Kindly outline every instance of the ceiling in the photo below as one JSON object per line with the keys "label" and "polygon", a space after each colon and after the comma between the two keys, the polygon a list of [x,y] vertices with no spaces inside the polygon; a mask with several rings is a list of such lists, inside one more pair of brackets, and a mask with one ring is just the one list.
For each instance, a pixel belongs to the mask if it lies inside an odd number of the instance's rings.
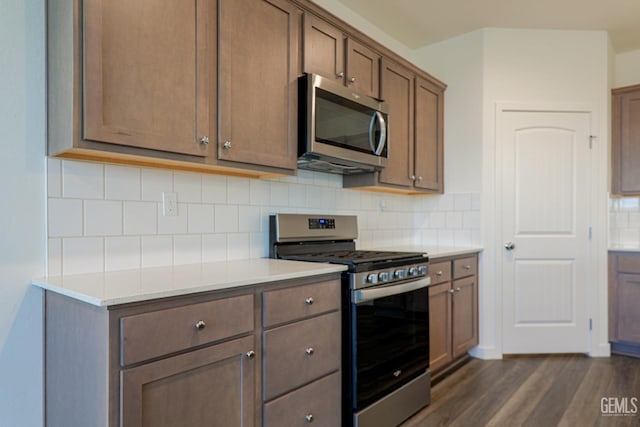
{"label": "ceiling", "polygon": [[391,0],[338,0],[342,3],[380,28],[388,34],[411,48],[416,48],[486,27],[536,29],[590,30],[603,30],[609,33],[614,48],[617,53],[640,49],[640,0],[634,0]]}

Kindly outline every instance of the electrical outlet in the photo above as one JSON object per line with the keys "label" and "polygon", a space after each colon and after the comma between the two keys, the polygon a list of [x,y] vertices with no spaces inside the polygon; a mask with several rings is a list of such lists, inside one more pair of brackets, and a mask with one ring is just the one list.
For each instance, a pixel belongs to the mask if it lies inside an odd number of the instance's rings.
{"label": "electrical outlet", "polygon": [[177,194],[172,192],[162,192],[163,208],[163,216],[178,216]]}

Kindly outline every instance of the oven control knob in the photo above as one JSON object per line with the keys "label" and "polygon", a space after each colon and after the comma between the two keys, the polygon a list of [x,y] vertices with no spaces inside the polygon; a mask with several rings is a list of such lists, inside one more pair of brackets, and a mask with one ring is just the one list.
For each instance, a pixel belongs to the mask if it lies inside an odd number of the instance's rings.
{"label": "oven control knob", "polygon": [[426,275],[427,273],[427,266],[420,266],[418,267],[419,273],[419,275]]}
{"label": "oven control knob", "polygon": [[394,275],[395,278],[399,280],[401,280],[405,278],[408,270],[402,269],[398,270],[395,270]]}
{"label": "oven control knob", "polygon": [[411,267],[408,272],[409,276],[414,277],[418,275],[418,269],[415,267]]}
{"label": "oven control knob", "polygon": [[378,276],[378,277],[381,282],[385,282],[389,281],[389,272],[380,272]]}
{"label": "oven control knob", "polygon": [[374,273],[370,274],[368,274],[366,280],[367,283],[374,284],[378,283],[378,275]]}

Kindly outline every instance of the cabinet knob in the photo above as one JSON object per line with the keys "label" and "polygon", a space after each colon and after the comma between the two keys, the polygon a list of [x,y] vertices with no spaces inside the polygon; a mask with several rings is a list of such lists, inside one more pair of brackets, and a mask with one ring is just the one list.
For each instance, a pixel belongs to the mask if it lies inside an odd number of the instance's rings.
{"label": "cabinet knob", "polygon": [[223,144],[223,149],[227,150],[231,148],[232,145],[230,141],[225,141]]}
{"label": "cabinet knob", "polygon": [[251,350],[246,353],[246,357],[250,359],[256,358],[255,357],[255,351]]}
{"label": "cabinet knob", "polygon": [[344,76],[344,72],[340,71],[342,72],[338,72],[336,75],[337,78],[343,78]]}
{"label": "cabinet knob", "polygon": [[418,181],[422,181],[423,179],[423,177],[422,176],[418,176],[417,180],[418,178]]}
{"label": "cabinet knob", "polygon": [[458,286],[456,289],[455,287],[455,292],[460,292],[461,290],[460,286],[459,288]]}
{"label": "cabinet knob", "polygon": [[311,414],[307,414],[305,417],[305,420],[309,423],[313,422],[314,418],[315,417]]}
{"label": "cabinet knob", "polygon": [[443,271],[439,270],[441,271],[437,271],[436,274],[436,276],[441,277],[439,276],[443,276]]}
{"label": "cabinet knob", "polygon": [[466,270],[471,270],[471,265],[467,264],[466,266],[465,264],[463,268]]}
{"label": "cabinet knob", "polygon": [[415,175],[411,175],[410,178],[411,181],[415,181],[416,179]]}
{"label": "cabinet knob", "polygon": [[356,81],[356,77],[351,77],[349,80],[350,83],[355,83]]}
{"label": "cabinet knob", "polygon": [[305,299],[305,304],[310,305],[311,305],[315,302],[314,301],[313,297],[309,297]]}
{"label": "cabinet knob", "polygon": [[195,323],[195,329],[199,330],[203,330],[206,326],[206,322],[204,320],[200,320]]}
{"label": "cabinet knob", "polygon": [[455,293],[455,290],[454,289],[450,289],[448,292],[451,294]]}
{"label": "cabinet knob", "polygon": [[308,347],[305,351],[306,354],[308,355],[312,355],[314,354],[314,350],[313,347]]}
{"label": "cabinet knob", "polygon": [[208,145],[209,143],[209,138],[207,136],[203,136],[200,140],[201,144]]}

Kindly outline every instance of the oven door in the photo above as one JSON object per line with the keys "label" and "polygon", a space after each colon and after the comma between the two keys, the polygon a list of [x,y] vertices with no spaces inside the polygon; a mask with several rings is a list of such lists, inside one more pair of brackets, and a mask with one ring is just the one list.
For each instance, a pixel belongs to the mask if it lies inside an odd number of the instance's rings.
{"label": "oven door", "polygon": [[359,411],[389,393],[399,388],[426,371],[429,363],[429,327],[428,294],[429,277],[421,279],[385,286],[353,291],[351,309],[353,333],[352,350],[353,400],[354,410]]}

